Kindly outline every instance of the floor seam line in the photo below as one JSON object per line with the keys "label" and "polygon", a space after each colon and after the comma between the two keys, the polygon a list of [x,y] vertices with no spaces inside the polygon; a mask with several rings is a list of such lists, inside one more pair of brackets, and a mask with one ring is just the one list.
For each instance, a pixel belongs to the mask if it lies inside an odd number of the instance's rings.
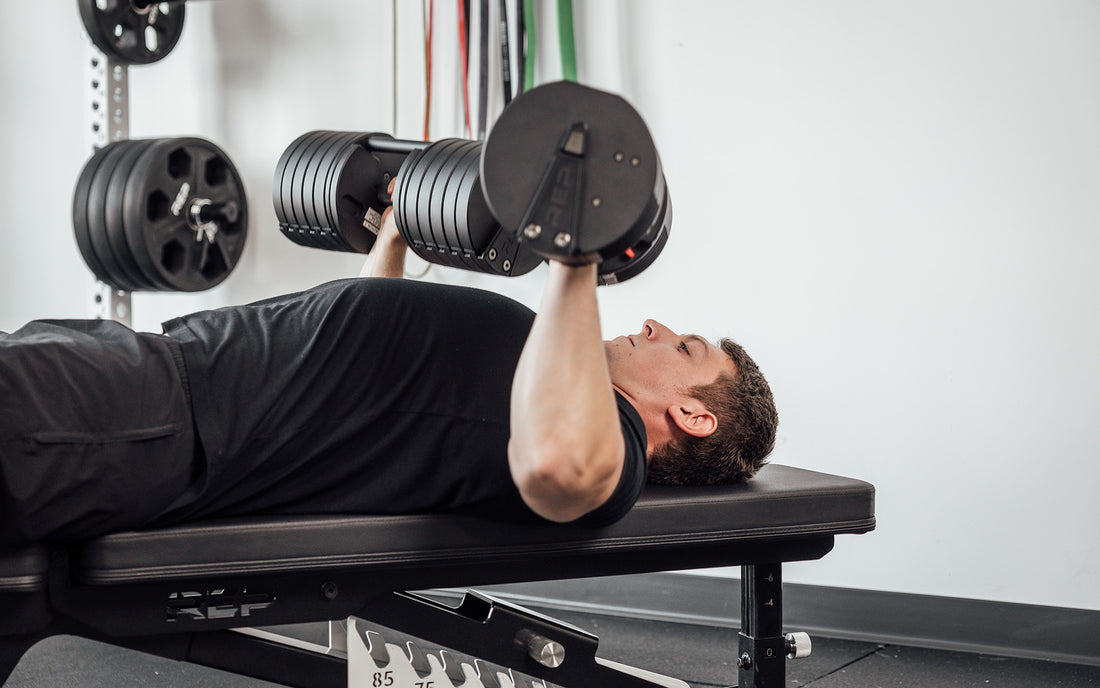
{"label": "floor seam line", "polygon": [[877,653],[887,648],[887,645],[878,645],[873,649],[862,655],[836,668],[823,675],[813,679],[802,685],[809,686],[821,680],[839,672],[855,664],[860,662]]}

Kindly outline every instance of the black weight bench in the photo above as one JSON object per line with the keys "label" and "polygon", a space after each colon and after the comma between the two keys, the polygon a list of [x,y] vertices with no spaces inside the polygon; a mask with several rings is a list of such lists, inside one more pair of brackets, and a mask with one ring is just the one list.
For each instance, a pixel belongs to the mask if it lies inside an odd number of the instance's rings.
{"label": "black weight bench", "polygon": [[599,675],[575,660],[548,669],[514,648],[515,624],[561,641],[574,656],[595,653],[595,638],[568,633],[551,621],[525,616],[523,611],[474,594],[455,611],[402,591],[487,585],[738,565],[743,566],[739,686],[783,686],[786,649],[782,630],[781,563],[821,558],[833,548],[834,535],[866,533],[874,528],[874,487],[861,481],[772,464],[747,483],[730,487],[648,488],[635,508],[619,523],[596,531],[558,525],[520,525],[452,515],[276,517],[198,523],[154,531],[113,534],[67,548],[35,546],[0,553],[0,683],[6,679],[26,649],[46,636],[71,634],[294,686],[345,686],[348,674],[344,658],[277,643],[261,634],[228,630],[359,617],[569,688],[649,685],[627,674]]}

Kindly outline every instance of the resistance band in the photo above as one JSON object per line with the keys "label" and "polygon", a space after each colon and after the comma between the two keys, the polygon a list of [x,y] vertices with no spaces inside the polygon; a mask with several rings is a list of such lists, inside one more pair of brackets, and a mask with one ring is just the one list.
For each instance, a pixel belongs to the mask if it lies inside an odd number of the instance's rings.
{"label": "resistance band", "polygon": [[525,64],[523,92],[530,90],[534,85],[534,77],[536,50],[536,30],[534,0],[523,0],[523,6],[525,37],[524,45]]}
{"label": "resistance band", "polygon": [[576,60],[573,21],[573,5],[572,0],[558,0],[557,7],[557,17],[562,69],[562,78],[568,81],[577,82]]}
{"label": "resistance band", "polygon": [[517,17],[516,21],[517,25],[517,84],[515,92],[517,95],[523,93],[525,89],[526,42],[527,40],[527,34],[525,26],[525,20],[524,5],[522,1],[517,4]]}
{"label": "resistance band", "polygon": [[466,53],[466,59],[469,63],[470,37],[470,31],[471,29],[469,19],[471,16],[471,0],[461,0],[463,8],[463,16],[467,18],[464,31],[465,45],[467,46]]}
{"label": "resistance band", "polygon": [[501,66],[503,90],[503,99],[505,108],[509,104],[512,98],[512,88],[509,29],[507,6],[508,0],[500,0],[499,4],[500,16],[500,32]]}
{"label": "resistance band", "polygon": [[432,42],[434,11],[434,0],[428,0],[428,5],[426,14],[425,33],[426,82],[426,90],[424,124],[424,140],[430,140],[429,131],[429,125],[431,105],[432,85]]}
{"label": "resistance band", "polygon": [[392,131],[397,132],[398,112],[398,89],[397,84],[398,72],[397,68],[398,52],[397,0],[392,0],[392,109]]}
{"label": "resistance band", "polygon": [[460,57],[462,69],[462,87],[465,121],[467,136],[472,136],[472,131],[469,104],[468,73],[468,27],[466,19],[466,13],[468,6],[468,0],[458,0],[458,31],[460,47]]}
{"label": "resistance band", "polygon": [[480,43],[479,66],[479,105],[477,138],[480,140],[484,139],[487,124],[488,108],[489,73],[489,11],[490,5],[489,0],[481,0],[480,5],[479,25],[480,29],[479,35]]}

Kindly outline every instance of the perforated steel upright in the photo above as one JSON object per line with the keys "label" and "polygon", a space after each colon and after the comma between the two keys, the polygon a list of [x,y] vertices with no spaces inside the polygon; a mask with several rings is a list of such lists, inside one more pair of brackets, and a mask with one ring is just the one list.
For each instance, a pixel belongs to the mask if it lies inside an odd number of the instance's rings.
{"label": "perforated steel upright", "polygon": [[[89,39],[86,61],[87,71],[86,86],[86,140],[93,153],[112,142],[129,139],[128,84],[128,69],[126,65],[112,59],[98,49]],[[114,288],[98,280],[93,289],[94,316],[98,318],[115,320],[129,327],[132,323],[130,292]]]}

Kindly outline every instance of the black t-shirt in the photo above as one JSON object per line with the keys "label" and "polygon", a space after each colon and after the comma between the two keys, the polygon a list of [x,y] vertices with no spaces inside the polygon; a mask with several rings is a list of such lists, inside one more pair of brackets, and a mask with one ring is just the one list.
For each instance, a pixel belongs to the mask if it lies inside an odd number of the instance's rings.
{"label": "black t-shirt", "polygon": [[[352,513],[381,514],[453,511],[510,519],[536,518],[522,502],[506,464],[512,377],[535,314],[512,299],[481,290],[396,279],[339,280],[301,293],[175,319],[165,324],[165,333],[181,342],[203,456],[199,456],[191,488],[163,516],[164,521],[246,513]],[[599,526],[620,519],[635,502],[645,481],[645,431],[639,415],[622,397],[616,394],[626,449],[623,477],[610,500],[582,520]]]}

